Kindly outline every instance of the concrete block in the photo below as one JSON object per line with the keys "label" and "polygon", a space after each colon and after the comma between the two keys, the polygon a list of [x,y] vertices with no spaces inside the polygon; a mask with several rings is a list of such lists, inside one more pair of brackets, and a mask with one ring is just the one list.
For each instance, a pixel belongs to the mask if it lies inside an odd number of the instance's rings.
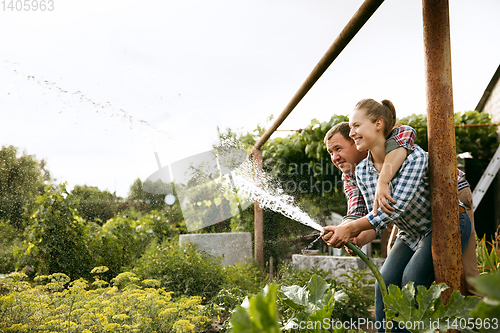
{"label": "concrete block", "polygon": [[198,249],[211,255],[223,257],[222,265],[233,265],[238,262],[243,263],[251,262],[253,258],[252,245],[252,238],[250,233],[246,232],[239,233],[221,233],[199,234],[186,234],[180,235],[179,242],[181,246],[190,243],[197,246]]}

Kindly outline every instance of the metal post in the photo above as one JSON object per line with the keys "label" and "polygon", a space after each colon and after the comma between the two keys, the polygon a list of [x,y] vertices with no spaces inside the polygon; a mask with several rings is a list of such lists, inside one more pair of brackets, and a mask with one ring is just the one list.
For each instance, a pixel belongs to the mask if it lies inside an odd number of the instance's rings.
{"label": "metal post", "polygon": [[275,121],[271,127],[267,129],[254,146],[253,150],[260,149],[269,138],[276,130],[321,76],[357,33],[383,2],[385,0],[365,0],[358,10],[350,20],[306,79],[289,103]]}
{"label": "metal post", "polygon": [[445,283],[451,288],[442,294],[443,301],[447,303],[453,290],[464,292],[462,255],[461,251],[459,221],[457,173],[452,85],[449,10],[448,0],[423,0],[423,29],[426,75],[426,85],[427,105],[430,187],[432,214],[432,251],[436,283]]}
{"label": "metal post", "polygon": [[[259,204],[259,202],[255,200],[254,205],[254,255],[255,259],[263,270],[264,267],[263,244],[263,211]],[[254,157],[254,178],[256,186],[261,187],[262,165],[262,150],[255,150],[253,155]]]}

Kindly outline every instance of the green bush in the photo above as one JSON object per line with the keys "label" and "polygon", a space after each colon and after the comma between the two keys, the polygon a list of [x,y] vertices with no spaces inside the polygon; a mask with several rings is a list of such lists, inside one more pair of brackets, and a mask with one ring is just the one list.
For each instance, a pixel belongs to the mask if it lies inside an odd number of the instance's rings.
{"label": "green bush", "polygon": [[87,276],[92,266],[90,252],[87,245],[86,224],[75,209],[75,202],[68,198],[65,182],[58,187],[47,186],[46,191],[42,196],[37,197],[38,209],[30,219],[30,224],[25,233],[25,238],[21,248],[16,251],[17,267],[32,266],[38,274],[49,274],[57,272],[63,272],[74,278]]}
{"label": "green bush", "polygon": [[178,243],[178,237],[170,241],[164,241],[160,246],[155,241],[150,244],[144,254],[138,261],[136,266],[133,271],[138,275],[145,279],[158,279],[167,291],[173,291],[175,296],[201,296],[206,302],[215,296],[222,287],[224,279],[223,269],[221,264],[222,258],[211,257],[207,254],[198,252],[195,246],[191,244],[181,247]]}
{"label": "green bush", "polygon": [[25,274],[15,274],[0,283],[0,289],[7,289],[7,294],[0,296],[0,332],[76,332],[80,333],[99,332],[144,332],[171,333],[200,332],[210,326],[211,319],[202,315],[201,297],[185,297],[174,300],[171,293],[161,288],[151,288],[156,282],[151,280],[141,281],[132,279],[134,283],[125,283],[135,276],[131,273],[116,277],[118,285],[126,284],[122,291],[115,286],[91,290],[87,281],[81,279],[70,282],[66,275],[57,273],[50,276],[41,276],[34,279],[39,284],[34,287],[23,281]]}
{"label": "green bush", "polygon": [[224,266],[222,268],[224,278],[223,282],[224,288],[229,289],[233,288],[237,288],[245,293],[258,293],[265,285],[265,277],[263,273],[258,268],[255,263],[247,264],[239,263],[235,263],[237,264]]}
{"label": "green bush", "polygon": [[9,273],[15,271],[15,258],[13,253],[15,246],[19,247],[21,244],[21,242],[14,227],[6,221],[0,219],[0,273]]}

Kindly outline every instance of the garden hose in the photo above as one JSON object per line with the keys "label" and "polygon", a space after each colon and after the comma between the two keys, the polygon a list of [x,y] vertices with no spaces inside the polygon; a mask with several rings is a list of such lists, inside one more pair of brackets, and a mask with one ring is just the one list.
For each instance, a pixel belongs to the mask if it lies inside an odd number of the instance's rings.
{"label": "garden hose", "polygon": [[[367,265],[374,275],[379,285],[380,290],[383,298],[388,295],[387,294],[387,288],[385,284],[385,282],[380,272],[373,262],[369,259],[365,253],[355,245],[348,241],[345,245],[351,250],[359,257],[363,260],[363,262]],[[390,328],[386,327],[386,333],[387,333],[391,332]],[[325,230],[325,235],[329,232]]]}

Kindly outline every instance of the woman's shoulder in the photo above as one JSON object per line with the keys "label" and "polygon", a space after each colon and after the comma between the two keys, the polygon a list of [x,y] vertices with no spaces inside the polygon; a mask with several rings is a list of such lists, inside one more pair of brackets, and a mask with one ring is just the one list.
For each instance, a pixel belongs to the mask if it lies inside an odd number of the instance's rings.
{"label": "woman's shoulder", "polygon": [[415,148],[413,152],[407,156],[407,158],[405,161],[409,162],[419,160],[427,161],[428,159],[428,153],[419,146],[415,144],[414,146]]}

